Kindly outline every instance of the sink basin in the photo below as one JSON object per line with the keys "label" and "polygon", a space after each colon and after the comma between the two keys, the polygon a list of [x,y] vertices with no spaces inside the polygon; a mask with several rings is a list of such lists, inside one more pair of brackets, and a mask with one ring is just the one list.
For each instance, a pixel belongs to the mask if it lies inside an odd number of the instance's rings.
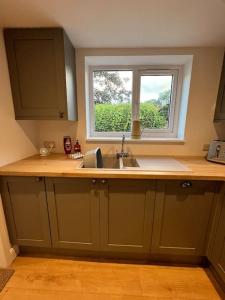
{"label": "sink basin", "polygon": [[103,155],[102,158],[102,167],[106,169],[119,169],[134,168],[138,168],[139,166],[139,165],[136,159],[131,157],[117,158],[116,156],[110,155]]}
{"label": "sink basin", "polygon": [[116,156],[110,156],[105,155],[105,157],[103,154],[102,158],[103,168],[110,169],[120,169],[120,163],[119,159],[116,158]]}
{"label": "sink basin", "polygon": [[122,159],[121,160],[121,169],[126,168],[138,168],[140,167],[136,159],[134,158],[127,157]]}

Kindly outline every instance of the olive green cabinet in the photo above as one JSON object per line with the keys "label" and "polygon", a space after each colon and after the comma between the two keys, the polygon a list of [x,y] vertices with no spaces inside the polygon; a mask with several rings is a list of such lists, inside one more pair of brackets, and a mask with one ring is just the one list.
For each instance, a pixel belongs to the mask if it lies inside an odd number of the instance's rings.
{"label": "olive green cabinet", "polygon": [[78,179],[48,178],[46,181],[47,194],[52,240],[53,247],[58,248],[99,250],[99,194],[96,180],[86,179]]}
{"label": "olive green cabinet", "polygon": [[224,60],[223,65],[220,82],[218,94],[216,108],[215,112],[214,121],[224,121],[225,119],[225,54],[224,56]]}
{"label": "olive green cabinet", "polygon": [[[205,252],[211,218],[213,213],[214,183],[207,181],[150,180],[104,179],[74,178],[48,178],[44,179],[32,177],[3,177],[2,196],[11,239],[19,245],[48,247],[79,250],[94,250],[100,252],[121,254],[126,253],[137,254],[144,257],[152,255],[182,255],[205,256]],[[224,267],[224,231],[220,229],[215,243],[216,247],[214,251],[214,262]],[[224,228],[224,218],[221,218],[221,229]]]}
{"label": "olive green cabinet", "polygon": [[1,183],[1,190],[3,202],[10,238],[12,242],[22,246],[37,246],[50,247],[51,243],[48,214],[47,202],[46,197],[44,179],[37,177],[4,177]]}
{"label": "olive green cabinet", "polygon": [[106,251],[117,252],[122,252],[149,253],[150,249],[151,234],[154,206],[154,188],[153,183],[146,181],[118,180],[76,179],[70,179],[50,178],[46,180],[48,204],[53,247],[60,248],[65,248]]}
{"label": "olive green cabinet", "polygon": [[155,206],[154,219],[153,234],[151,252],[155,254],[184,255],[192,255],[201,256],[205,255],[206,242],[210,218],[212,209],[214,193],[214,184],[206,181],[169,181],[159,180],[157,183],[157,188]]}
{"label": "olive green cabinet", "polygon": [[101,180],[100,212],[101,232],[101,247],[103,251],[120,252],[150,253],[150,247],[154,208],[155,190],[155,182],[146,180]]}
{"label": "olive green cabinet", "polygon": [[36,28],[24,29],[19,28],[15,29],[5,29],[4,32],[9,71],[16,119],[50,119],[77,120],[76,101],[76,87],[75,64],[75,52],[74,48],[66,34],[62,28]]}
{"label": "olive green cabinet", "polygon": [[224,196],[222,200],[221,198],[221,205],[219,205],[219,207],[223,206],[219,214],[217,215],[218,219],[216,223],[216,229],[213,233],[215,234],[211,237],[213,238],[212,247],[212,248],[209,259],[212,263],[214,267],[219,274],[225,285],[225,198]]}

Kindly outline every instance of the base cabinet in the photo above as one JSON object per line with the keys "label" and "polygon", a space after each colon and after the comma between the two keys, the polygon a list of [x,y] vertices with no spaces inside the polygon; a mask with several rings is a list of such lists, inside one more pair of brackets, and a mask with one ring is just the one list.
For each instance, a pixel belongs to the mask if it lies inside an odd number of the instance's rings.
{"label": "base cabinet", "polygon": [[[48,178],[22,177],[4,177],[3,182],[2,196],[11,239],[20,246],[38,246],[76,250],[93,250],[99,253],[117,254],[122,257],[126,254],[137,254],[142,257],[150,257],[156,255],[172,255],[205,256],[206,245],[211,217],[213,211],[214,183],[207,181],[152,180],[104,179],[74,178]],[[225,248],[224,217],[221,221],[220,231],[218,230],[213,259],[214,263],[222,270],[224,270]]]}
{"label": "base cabinet", "polygon": [[100,200],[101,202],[100,218],[101,226],[101,247],[103,251],[121,252],[150,253],[150,247],[154,208],[155,192],[154,181],[140,180],[113,180],[103,181]]}
{"label": "base cabinet", "polygon": [[214,267],[219,274],[224,283],[224,287],[225,285],[225,198],[223,198],[222,201],[222,210],[220,215],[219,216],[217,226],[215,233],[214,240],[211,253],[210,260],[212,263]]}
{"label": "base cabinet", "polygon": [[154,204],[154,184],[150,181],[113,180],[70,179],[50,178],[46,180],[47,194],[52,240],[53,247],[59,248],[92,250],[118,252],[150,253],[151,234],[153,218]]}
{"label": "base cabinet", "polygon": [[168,181],[159,180],[157,183],[157,188],[155,205],[153,233],[151,252],[154,254],[185,255],[193,255],[200,256],[205,255],[206,240],[213,201],[214,191],[214,184],[210,182],[198,181],[178,181],[174,180]]}
{"label": "base cabinet", "polygon": [[52,240],[53,247],[58,248],[94,250],[99,250],[99,193],[97,187],[97,182],[90,179],[76,179],[50,178],[46,180],[47,194]]}
{"label": "base cabinet", "polygon": [[1,190],[6,219],[10,236],[11,242],[23,246],[34,246],[51,247],[51,239],[49,227],[49,223],[47,203],[45,189],[44,179],[37,177],[5,177],[1,183]]}

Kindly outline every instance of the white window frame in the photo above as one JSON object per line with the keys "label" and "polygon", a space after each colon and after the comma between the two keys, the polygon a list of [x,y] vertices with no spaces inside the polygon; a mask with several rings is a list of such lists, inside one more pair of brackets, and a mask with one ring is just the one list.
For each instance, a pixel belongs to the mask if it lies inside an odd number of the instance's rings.
{"label": "white window frame", "polygon": [[137,65],[112,65],[102,65],[98,66],[96,65],[94,66],[88,66],[88,86],[87,109],[87,138],[98,138],[102,139],[117,138],[121,138],[121,134],[125,134],[129,139],[131,135],[131,132],[97,132],[93,129],[95,129],[94,97],[93,94],[93,72],[96,71],[106,70],[109,71],[133,71],[132,86],[132,120],[135,120],[139,118],[140,96],[140,84],[142,75],[172,75],[173,79],[170,110],[169,121],[169,127],[165,129],[144,129],[142,133],[142,139],[155,139],[160,138],[165,139],[178,138],[178,128],[180,105],[181,91],[182,85],[183,69],[181,65],[143,65],[145,66]]}

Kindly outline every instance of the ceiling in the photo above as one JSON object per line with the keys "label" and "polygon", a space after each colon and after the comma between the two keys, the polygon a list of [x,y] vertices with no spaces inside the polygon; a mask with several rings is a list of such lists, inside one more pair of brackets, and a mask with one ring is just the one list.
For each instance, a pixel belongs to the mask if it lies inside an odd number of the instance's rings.
{"label": "ceiling", "polygon": [[76,47],[158,47],[225,46],[225,0],[0,0],[0,27],[24,27],[63,26]]}

